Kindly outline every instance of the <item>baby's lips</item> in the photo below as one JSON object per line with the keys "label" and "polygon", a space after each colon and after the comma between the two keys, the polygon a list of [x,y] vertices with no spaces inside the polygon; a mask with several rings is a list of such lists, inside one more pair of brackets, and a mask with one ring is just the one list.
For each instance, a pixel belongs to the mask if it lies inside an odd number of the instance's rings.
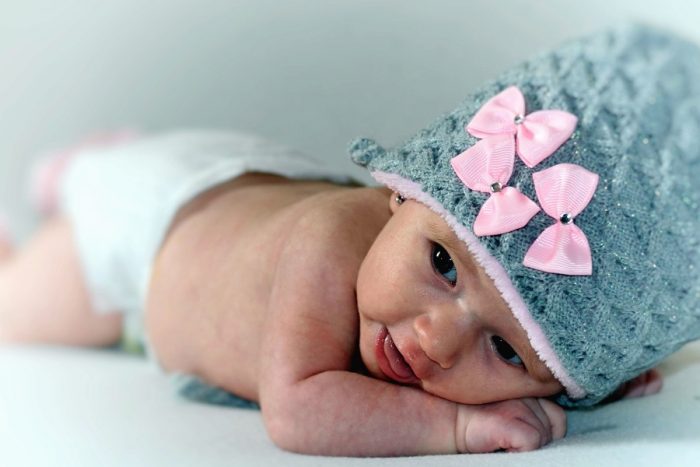
{"label": "baby's lips", "polygon": [[416,379],[416,376],[404,357],[396,346],[390,334],[388,332],[384,342],[384,351],[393,372],[406,382]]}
{"label": "baby's lips", "polygon": [[435,364],[431,361],[419,346],[409,341],[404,343],[402,353],[406,362],[411,368],[415,376],[420,380],[424,380],[429,378],[433,370]]}
{"label": "baby's lips", "polygon": [[418,380],[410,367],[394,343],[392,338],[387,328],[383,327],[379,332],[375,344],[375,353],[380,371],[390,380],[403,384],[408,384],[417,383]]}

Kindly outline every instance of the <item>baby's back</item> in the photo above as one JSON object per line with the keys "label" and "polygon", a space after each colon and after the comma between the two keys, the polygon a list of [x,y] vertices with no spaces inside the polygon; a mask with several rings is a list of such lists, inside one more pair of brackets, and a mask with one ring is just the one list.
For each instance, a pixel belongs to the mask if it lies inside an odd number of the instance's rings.
{"label": "baby's back", "polygon": [[[291,238],[299,238],[300,220],[312,217],[315,224],[327,224],[327,241],[345,243],[341,233],[356,229],[356,217],[338,212],[362,212],[366,205],[384,199],[375,188],[348,188],[329,183],[292,180],[270,174],[250,173],[203,193],[181,209],[171,227],[154,263],[147,299],[146,324],[150,342],[160,363],[168,370],[195,374],[210,383],[227,389],[242,397],[257,400],[259,349],[280,254]],[[363,256],[362,247],[354,254],[345,256],[347,264],[337,265],[345,270],[358,268]],[[370,227],[365,244],[369,247],[375,234]]]}

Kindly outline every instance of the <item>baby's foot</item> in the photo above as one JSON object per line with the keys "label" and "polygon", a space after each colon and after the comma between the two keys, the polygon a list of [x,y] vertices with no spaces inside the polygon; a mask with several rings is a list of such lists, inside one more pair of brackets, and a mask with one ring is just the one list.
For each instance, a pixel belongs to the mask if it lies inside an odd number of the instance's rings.
{"label": "baby's foot", "polygon": [[3,262],[8,259],[11,255],[14,249],[12,238],[6,223],[0,215],[0,262]]}
{"label": "baby's foot", "polygon": [[96,134],[84,140],[75,146],[45,155],[34,165],[30,179],[29,194],[32,203],[43,215],[48,216],[55,212],[58,204],[58,189],[61,178],[71,160],[80,153],[89,150],[100,149],[117,146],[134,140],[138,136],[137,132],[129,130],[124,130],[111,133]]}

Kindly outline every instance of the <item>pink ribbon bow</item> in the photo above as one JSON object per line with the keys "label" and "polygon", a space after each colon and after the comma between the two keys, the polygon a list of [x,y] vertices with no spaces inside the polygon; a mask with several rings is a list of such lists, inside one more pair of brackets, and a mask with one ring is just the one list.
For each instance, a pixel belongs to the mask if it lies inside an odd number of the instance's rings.
{"label": "pink ribbon bow", "polygon": [[568,112],[560,110],[542,110],[525,115],[525,102],[523,94],[516,86],[512,85],[486,102],[474,116],[466,127],[466,131],[478,138],[485,138],[496,135],[514,135],[516,140],[516,153],[530,169],[556,151],[572,134],[577,123],[577,117]]}
{"label": "pink ribbon bow", "polygon": [[544,211],[550,216],[556,219],[557,223],[545,229],[529,248],[523,261],[524,266],[543,271],[569,275],[592,275],[591,253],[588,241],[582,230],[573,224],[573,220],[590,202],[598,183],[599,176],[578,165],[566,163],[561,163],[532,175],[538,199]]}
{"label": "pink ribbon bow", "polygon": [[514,164],[514,139],[507,135],[499,135],[481,140],[460,154],[451,159],[451,164],[455,172],[465,185],[472,190],[483,192],[491,194],[481,208],[474,222],[473,231],[476,236],[495,235],[512,231],[523,227],[540,210],[536,203],[520,192],[516,188],[505,186],[511,177]]}

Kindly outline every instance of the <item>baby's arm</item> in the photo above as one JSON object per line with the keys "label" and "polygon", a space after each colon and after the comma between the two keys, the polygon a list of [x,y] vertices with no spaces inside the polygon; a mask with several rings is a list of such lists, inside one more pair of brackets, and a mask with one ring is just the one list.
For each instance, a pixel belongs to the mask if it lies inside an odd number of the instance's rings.
{"label": "baby's arm", "polygon": [[362,456],[409,455],[458,452],[455,434],[457,415],[457,404],[435,397],[416,389],[398,386],[346,371],[325,371],[294,382],[273,384],[261,389],[261,403],[266,427],[271,438],[280,448],[308,454]]}
{"label": "baby's arm", "polygon": [[310,454],[356,456],[385,456],[492,452],[501,449],[511,451],[523,451],[536,449],[565,434],[566,424],[563,410],[550,401],[533,399],[523,399],[476,406],[461,405],[436,397],[417,389],[399,386],[345,371],[327,371],[309,377],[288,386],[271,386],[260,395],[268,433],[277,445],[288,450]]}
{"label": "baby's arm", "polygon": [[547,401],[529,399],[477,406],[460,405],[411,387],[399,386],[348,371],[357,345],[357,315],[354,291],[354,270],[345,278],[339,249],[333,250],[307,238],[315,249],[290,248],[280,260],[269,304],[270,309],[262,343],[259,379],[259,395],[264,421],[269,435],[276,444],[284,449],[311,454],[369,456],[493,451],[498,449],[519,450],[534,449],[565,433],[564,411]]}

